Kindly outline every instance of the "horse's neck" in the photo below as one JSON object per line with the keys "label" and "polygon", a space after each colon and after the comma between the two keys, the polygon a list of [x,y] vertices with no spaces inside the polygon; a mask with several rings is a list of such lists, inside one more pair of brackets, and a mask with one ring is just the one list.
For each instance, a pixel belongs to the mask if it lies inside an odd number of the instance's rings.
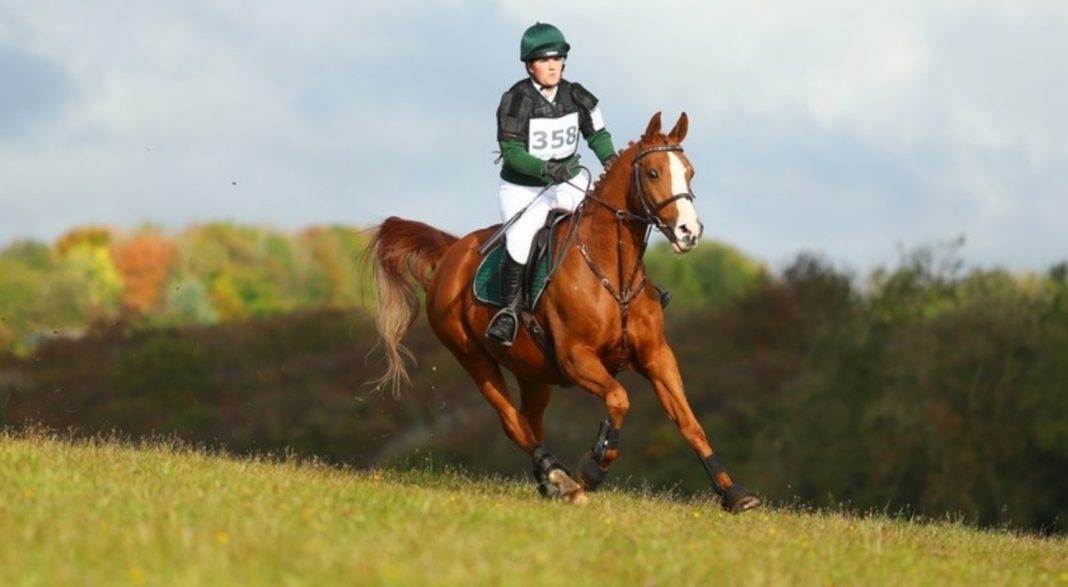
{"label": "horse's neck", "polygon": [[608,207],[596,201],[586,201],[581,235],[593,258],[603,264],[610,277],[614,279],[620,255],[628,278],[635,264],[640,262],[646,242],[647,225],[627,218],[621,224],[615,210],[627,210],[627,203],[633,200],[630,192],[633,188],[630,173],[634,158],[625,156],[617,160],[598,186],[594,195]]}

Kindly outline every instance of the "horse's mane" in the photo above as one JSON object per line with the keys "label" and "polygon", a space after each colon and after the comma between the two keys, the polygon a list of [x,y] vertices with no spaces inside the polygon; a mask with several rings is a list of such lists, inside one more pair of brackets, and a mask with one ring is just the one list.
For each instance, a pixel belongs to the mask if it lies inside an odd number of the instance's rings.
{"label": "horse's mane", "polygon": [[[624,154],[637,148],[640,141],[632,141],[628,142],[627,146],[617,151],[617,158],[610,162],[609,165],[603,168],[601,173],[590,189],[595,194],[599,196],[601,185],[610,171],[623,160]],[[661,134],[649,143],[657,144],[668,144],[667,136]]]}

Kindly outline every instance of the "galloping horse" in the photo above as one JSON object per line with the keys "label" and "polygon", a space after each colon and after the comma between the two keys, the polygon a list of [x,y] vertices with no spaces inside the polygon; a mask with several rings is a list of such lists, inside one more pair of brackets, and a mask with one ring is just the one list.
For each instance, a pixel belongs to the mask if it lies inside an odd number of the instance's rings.
{"label": "galloping horse", "polygon": [[[623,149],[561,231],[573,236],[560,241],[556,253],[558,268],[532,313],[550,336],[548,353],[522,328],[511,348],[498,345],[483,335],[496,308],[476,301],[472,281],[480,261],[479,247],[493,234],[495,226],[480,230],[459,239],[425,224],[393,217],[379,225],[370,244],[378,302],[377,324],[389,365],[378,383],[392,385],[395,395],[408,378],[401,339],[420,312],[416,286],[425,290],[428,319],[436,335],[458,359],[498,414],[505,433],[533,459],[533,470],[543,496],[581,503],[587,500],[585,492],[595,490],[619,453],[619,435],[629,404],[627,392],[613,376],[623,370],[636,370],[650,381],[663,408],[700,459],[725,509],[736,513],[758,506],[758,500],[730,477],[711,448],[687,401],[675,356],[664,338],[662,309],[653,288],[648,286],[642,258],[652,226],[662,230],[678,254],[696,248],[703,229],[694,206],[690,185],[693,169],[680,147],[689,127],[685,112],[667,135],[661,134],[661,115],[655,113],[640,140]],[[551,385],[576,384],[604,401],[608,414],[600,429],[595,446],[583,456],[575,478],[544,446],[542,417],[550,398]],[[511,402],[501,366],[513,372],[522,393],[519,408]]]}

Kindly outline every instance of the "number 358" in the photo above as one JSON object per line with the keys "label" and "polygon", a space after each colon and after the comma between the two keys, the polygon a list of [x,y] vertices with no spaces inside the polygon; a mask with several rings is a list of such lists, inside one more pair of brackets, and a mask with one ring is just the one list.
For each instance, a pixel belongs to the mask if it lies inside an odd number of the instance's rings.
{"label": "number 358", "polygon": [[547,148],[558,149],[566,145],[572,145],[577,142],[578,134],[578,129],[575,127],[570,127],[566,129],[559,129],[555,130],[550,133],[545,131],[536,131],[532,133],[533,143],[530,149],[539,150]]}

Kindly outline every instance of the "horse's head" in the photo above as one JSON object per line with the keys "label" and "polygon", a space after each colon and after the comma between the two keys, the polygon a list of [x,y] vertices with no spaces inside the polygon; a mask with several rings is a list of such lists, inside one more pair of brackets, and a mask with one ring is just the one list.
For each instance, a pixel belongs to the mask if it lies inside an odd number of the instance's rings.
{"label": "horse's head", "polygon": [[693,202],[694,196],[690,187],[693,169],[682,150],[681,144],[688,130],[688,118],[684,112],[667,135],[661,134],[661,115],[658,111],[651,119],[644,134],[636,145],[637,150],[633,163],[634,185],[634,198],[629,204],[631,211],[645,218],[660,229],[670,241],[675,251],[679,253],[690,251],[698,245],[703,229]]}

